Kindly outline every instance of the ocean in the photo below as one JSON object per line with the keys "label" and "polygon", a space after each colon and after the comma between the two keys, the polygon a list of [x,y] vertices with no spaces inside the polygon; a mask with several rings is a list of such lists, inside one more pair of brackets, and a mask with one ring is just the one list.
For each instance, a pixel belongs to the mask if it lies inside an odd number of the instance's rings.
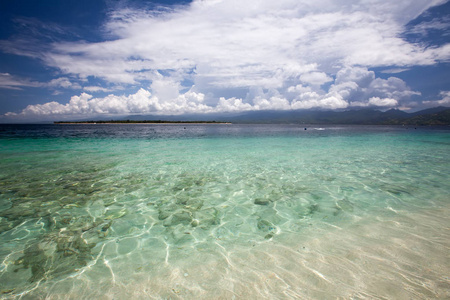
{"label": "ocean", "polygon": [[450,299],[450,127],[271,125],[201,124],[50,124],[46,125],[0,125],[0,297],[5,299]]}

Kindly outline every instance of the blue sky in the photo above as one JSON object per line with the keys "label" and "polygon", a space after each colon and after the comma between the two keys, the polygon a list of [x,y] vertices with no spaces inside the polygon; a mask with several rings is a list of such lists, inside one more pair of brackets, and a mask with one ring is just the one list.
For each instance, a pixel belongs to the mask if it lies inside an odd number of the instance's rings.
{"label": "blue sky", "polygon": [[370,107],[385,109],[395,108],[411,111],[437,106],[450,106],[450,2],[442,0],[412,0],[396,1],[374,0],[246,0],[144,1],[97,0],[60,1],[56,0],[2,0],[0,4],[0,120],[4,122],[58,120],[137,115],[176,115],[196,113],[223,113],[256,110],[329,109],[350,109]]}

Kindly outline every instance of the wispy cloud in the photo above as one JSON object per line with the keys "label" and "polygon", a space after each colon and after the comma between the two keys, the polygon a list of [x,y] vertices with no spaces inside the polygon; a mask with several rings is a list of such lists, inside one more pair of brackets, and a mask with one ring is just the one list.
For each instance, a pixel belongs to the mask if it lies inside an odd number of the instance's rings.
{"label": "wispy cloud", "polygon": [[423,101],[423,104],[429,107],[440,106],[450,106],[450,91],[441,91],[439,95],[440,97],[441,98],[437,100]]}
{"label": "wispy cloud", "polygon": [[110,92],[113,90],[111,89],[99,86],[86,86],[82,88],[84,89],[83,90],[89,93],[89,92],[93,93],[98,92]]}
{"label": "wispy cloud", "polygon": [[0,50],[6,53],[40,59],[44,59],[46,54],[52,51],[52,44],[69,38],[78,38],[73,29],[61,26],[55,23],[47,23],[34,18],[19,17],[12,20],[17,33],[7,40],[0,40]]}
{"label": "wispy cloud", "polygon": [[426,22],[422,22],[414,26],[409,30],[408,29],[408,34],[418,34],[424,36],[426,36],[430,34],[430,32],[438,31],[442,31],[444,35],[449,35],[450,33],[448,31],[450,28],[450,16],[445,16],[443,17],[435,18],[431,20]]}
{"label": "wispy cloud", "polygon": [[404,72],[410,70],[409,68],[391,68],[383,70],[382,69],[381,73],[388,74],[395,74]]}
{"label": "wispy cloud", "polygon": [[32,81],[28,79],[17,77],[19,76],[14,76],[8,73],[0,73],[0,89],[7,89],[20,90],[24,87],[37,87],[41,86],[41,83]]}
{"label": "wispy cloud", "polygon": [[[104,27],[110,40],[91,44],[85,41],[52,43],[49,50],[39,54],[40,59],[48,66],[56,68],[61,72],[85,80],[93,77],[102,79],[110,86],[144,86],[137,94],[86,99],[89,109],[80,111],[78,104],[58,105],[53,103],[24,109],[23,114],[74,113],[169,113],[235,111],[254,109],[340,108],[354,106],[405,106],[411,97],[420,93],[411,90],[402,80],[392,77],[386,80],[378,78],[369,69],[375,67],[385,67],[399,70],[418,65],[431,65],[450,60],[450,45],[428,48],[408,42],[400,37],[406,24],[430,7],[445,2],[440,0],[393,1],[329,0],[308,1],[304,0],[256,1],[221,0],[207,1],[197,0],[186,6],[169,8],[156,11],[125,9],[113,11]],[[84,87],[87,92],[106,91],[105,87],[90,86]]]}
{"label": "wispy cloud", "polygon": [[56,88],[75,89],[81,89],[81,85],[79,83],[71,81],[69,78],[65,77],[61,77],[59,78],[53,79],[45,85],[52,88]]}
{"label": "wispy cloud", "polygon": [[33,81],[27,78],[12,75],[8,73],[0,73],[0,89],[11,89],[20,90],[26,87],[30,87],[39,88],[41,87],[53,89],[61,89],[59,88],[68,89],[82,89],[79,83],[71,81],[68,77],[62,77],[53,79],[48,82],[43,82]]}

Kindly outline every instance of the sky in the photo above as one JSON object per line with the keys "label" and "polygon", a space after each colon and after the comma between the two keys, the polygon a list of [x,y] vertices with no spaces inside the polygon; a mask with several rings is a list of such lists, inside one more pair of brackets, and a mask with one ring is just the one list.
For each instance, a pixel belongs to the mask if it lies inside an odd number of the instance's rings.
{"label": "sky", "polygon": [[18,122],[70,120],[141,115],[166,115],[236,113],[249,111],[310,109],[337,110],[372,108],[383,110],[395,108],[411,112],[437,106],[450,106],[450,2],[445,0],[244,0],[163,0],[153,1],[119,0],[1,0],[0,5],[0,122]]}

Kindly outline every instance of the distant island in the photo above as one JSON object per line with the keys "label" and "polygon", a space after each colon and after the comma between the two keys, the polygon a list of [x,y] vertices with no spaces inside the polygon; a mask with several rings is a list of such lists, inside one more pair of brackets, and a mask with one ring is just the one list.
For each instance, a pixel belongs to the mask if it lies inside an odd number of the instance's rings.
{"label": "distant island", "polygon": [[180,121],[158,120],[99,120],[95,121],[91,120],[92,121],[55,121],[54,124],[229,124],[229,122],[206,121]]}

